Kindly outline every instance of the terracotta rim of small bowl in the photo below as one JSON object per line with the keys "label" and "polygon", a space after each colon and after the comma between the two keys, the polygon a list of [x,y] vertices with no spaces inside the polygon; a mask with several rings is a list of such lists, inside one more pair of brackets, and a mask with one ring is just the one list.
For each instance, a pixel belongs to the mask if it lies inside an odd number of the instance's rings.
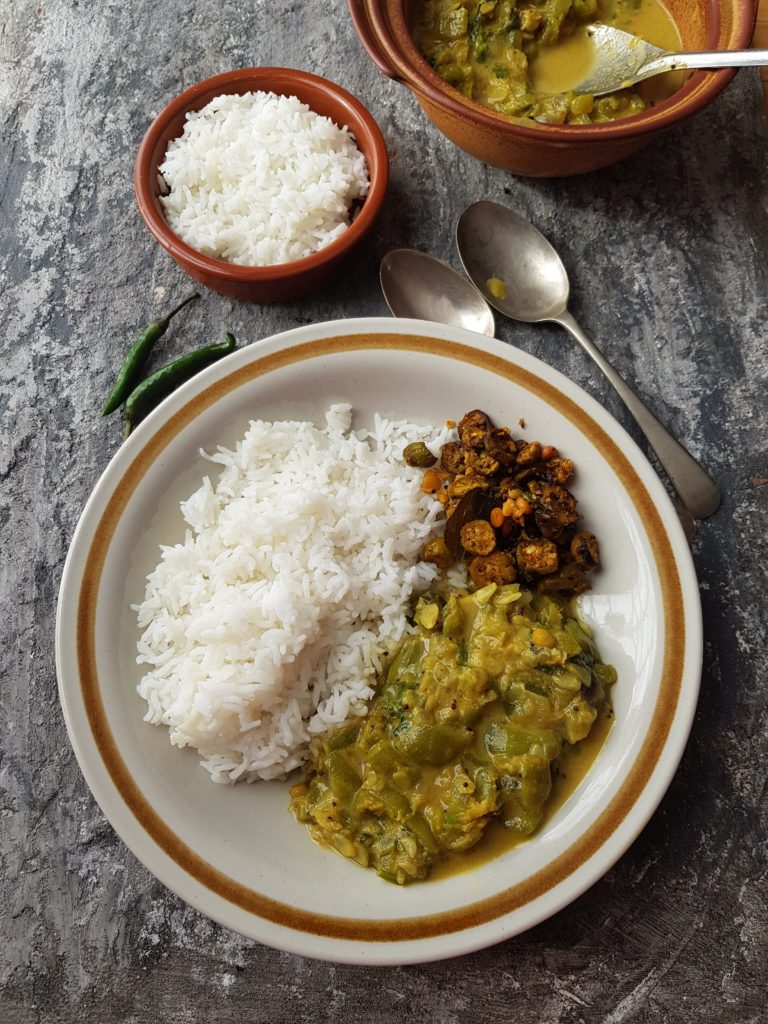
{"label": "terracotta rim of small bowl", "polygon": [[[405,0],[348,0],[351,19],[362,44],[375,64],[383,71],[432,103],[485,128],[494,129],[505,128],[513,134],[542,142],[599,143],[612,139],[643,135],[669,127],[698,112],[716,98],[736,75],[736,68],[696,73],[672,96],[641,113],[599,125],[538,125],[533,127],[494,111],[460,94],[434,71],[413,42],[405,17]],[[743,0],[734,7],[729,49],[749,48],[757,13],[757,0]],[[710,0],[713,10],[713,29],[719,30],[721,22],[720,5]],[[709,43],[714,49],[717,39],[710,39]]]}
{"label": "terracotta rim of small bowl", "polygon": [[[296,277],[333,261],[355,245],[372,225],[382,206],[388,183],[389,160],[386,142],[372,114],[349,92],[329,80],[310,73],[283,67],[250,67],[223,73],[204,80],[188,88],[168,104],[153,121],[142,139],[134,165],[134,190],[140,214],[152,236],[172,256],[183,264],[189,264],[198,271],[234,282],[267,282]],[[199,110],[223,89],[230,92],[273,91],[286,95],[321,93],[341,104],[351,115],[347,124],[362,152],[364,141],[370,151],[366,156],[370,186],[358,214],[339,238],[317,252],[294,261],[266,266],[237,265],[205,255],[184,242],[169,226],[157,199],[153,184],[159,171],[152,157],[171,120],[188,111]],[[314,109],[310,100],[299,95],[300,100]]]}

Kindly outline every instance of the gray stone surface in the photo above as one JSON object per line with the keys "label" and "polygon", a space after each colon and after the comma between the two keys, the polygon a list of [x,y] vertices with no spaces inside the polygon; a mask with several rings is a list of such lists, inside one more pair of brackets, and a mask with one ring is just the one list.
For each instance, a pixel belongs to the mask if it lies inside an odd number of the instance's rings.
{"label": "gray stone surface", "polygon": [[[0,10],[0,519],[2,526],[0,684],[0,1023],[133,1022],[349,1021],[451,1024],[468,1021],[754,1024],[766,1020],[768,682],[764,671],[767,501],[765,348],[768,140],[757,79],[745,73],[711,109],[629,163],[572,181],[515,180],[458,152],[428,124],[411,95],[380,76],[361,51],[343,5],[314,0],[175,0],[161,5],[143,0],[4,0]],[[719,516],[701,526],[693,547],[702,590],[707,639],[702,694],[691,741],[667,796],[643,835],[606,877],[559,916],[512,941],[454,962],[380,971],[331,966],[272,951],[215,926],[175,898],[128,853],[100,814],[76,766],[57,701],[53,646],[56,593],[67,545],[91,486],[120,442],[118,424],[96,416],[128,339],[189,282],[147,236],[133,203],[130,165],[151,116],[185,86],[230,67],[271,62],[325,73],[359,95],[376,114],[393,152],[393,183],[381,225],[350,274],[324,294],[282,307],[248,307],[208,293],[165,347],[175,355],[185,334],[214,338],[225,325],[247,340],[307,321],[385,311],[377,287],[377,261],[390,246],[411,244],[456,263],[451,230],[462,207],[481,196],[507,200],[532,217],[561,249],[574,281],[574,311],[650,404],[721,481],[725,496]],[[600,398],[627,425],[627,417],[574,345],[556,329],[505,325],[500,336],[552,363]]]}

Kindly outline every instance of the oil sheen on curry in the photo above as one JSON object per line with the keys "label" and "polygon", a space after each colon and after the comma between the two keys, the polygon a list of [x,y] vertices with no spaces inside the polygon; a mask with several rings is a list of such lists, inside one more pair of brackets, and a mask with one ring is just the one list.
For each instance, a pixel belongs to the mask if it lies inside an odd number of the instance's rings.
{"label": "oil sheen on curry", "polygon": [[587,625],[572,611],[571,598],[589,588],[588,575],[600,566],[597,538],[580,528],[576,500],[564,485],[574,473],[574,465],[552,446],[515,438],[507,427],[496,428],[484,412],[474,409],[458,424],[458,440],[443,445],[439,460],[421,443],[406,446],[405,460],[425,469],[423,487],[445,506],[445,536],[426,545],[423,555],[445,573],[413,608],[413,630],[389,657],[367,716],[347,723],[317,747],[306,780],[291,788],[292,810],[316,840],[394,883],[404,884],[468,865],[467,852],[494,854],[534,834],[556,801],[587,771],[611,722],[610,692],[617,674],[602,662]]}
{"label": "oil sheen on curry", "polygon": [[680,72],[659,76],[635,87],[597,98],[573,93],[573,88],[588,76],[594,54],[586,29],[597,21],[627,31],[667,50],[682,49],[678,28],[661,0],[415,0],[413,34],[417,46],[438,73],[464,95],[500,113],[548,124],[589,124],[609,121],[639,113],[674,92],[682,82]]}

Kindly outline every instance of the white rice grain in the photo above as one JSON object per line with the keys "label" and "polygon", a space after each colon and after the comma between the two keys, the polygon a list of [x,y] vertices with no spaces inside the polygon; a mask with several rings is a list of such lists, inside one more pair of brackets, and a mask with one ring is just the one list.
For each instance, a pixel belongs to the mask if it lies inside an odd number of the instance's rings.
{"label": "white rice grain", "polygon": [[220,448],[209,458],[223,468],[215,482],[208,479],[180,506],[189,529],[183,542],[163,549],[160,562],[149,576],[144,602],[136,608],[140,630],[138,663],[150,666],[137,688],[148,705],[145,721],[168,727],[171,744],[195,747],[216,782],[281,778],[306,760],[311,740],[352,716],[364,714],[384,655],[406,634],[410,598],[437,577],[435,567],[417,560],[424,542],[442,530],[437,523],[441,505],[421,490],[422,471],[405,466],[401,449],[412,440],[424,440],[436,452],[451,433],[377,418],[372,433],[351,431],[351,407],[338,405],[329,409],[323,430],[308,422],[253,422],[233,451]]}
{"label": "white rice grain", "polygon": [[337,239],[349,226],[352,206],[366,196],[369,186],[366,162],[349,130],[312,111],[296,97],[260,92],[218,96],[198,112],[188,113],[182,135],[170,143],[159,171],[168,193],[159,197],[171,230],[202,254],[240,265],[265,266],[293,261],[310,255]]}

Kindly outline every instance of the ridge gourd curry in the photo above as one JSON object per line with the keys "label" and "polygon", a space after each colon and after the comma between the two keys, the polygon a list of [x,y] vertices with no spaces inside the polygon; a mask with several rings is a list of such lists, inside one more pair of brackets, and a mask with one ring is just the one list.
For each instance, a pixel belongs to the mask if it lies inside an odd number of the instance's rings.
{"label": "ridge gourd curry", "polygon": [[416,45],[435,70],[462,94],[498,112],[547,124],[588,124],[605,122],[636,114],[673,93],[682,82],[681,72],[671,73],[603,97],[576,94],[571,90],[588,76],[594,52],[586,27],[599,21],[631,33],[667,50],[680,50],[682,45],[677,27],[661,0],[419,0],[414,9],[413,34]]}

